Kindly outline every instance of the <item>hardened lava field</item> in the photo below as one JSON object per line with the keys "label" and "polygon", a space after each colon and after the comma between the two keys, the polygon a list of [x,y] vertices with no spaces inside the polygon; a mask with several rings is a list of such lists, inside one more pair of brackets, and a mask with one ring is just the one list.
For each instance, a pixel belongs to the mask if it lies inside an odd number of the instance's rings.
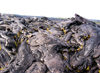
{"label": "hardened lava field", "polygon": [[100,73],[100,30],[100,26],[98,25],[94,22],[89,20],[82,17],[77,14],[75,14],[75,17],[70,18],[66,19],[62,19],[43,17],[21,16],[17,15],[5,14],[0,14],[0,73]]}

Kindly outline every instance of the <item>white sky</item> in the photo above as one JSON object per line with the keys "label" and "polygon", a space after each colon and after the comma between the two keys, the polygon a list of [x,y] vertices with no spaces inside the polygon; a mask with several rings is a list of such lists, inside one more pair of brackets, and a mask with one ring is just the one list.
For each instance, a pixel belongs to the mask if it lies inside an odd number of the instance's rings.
{"label": "white sky", "polygon": [[84,17],[91,19],[100,19],[100,0],[0,0],[0,13],[4,13],[15,14],[25,15],[40,16],[55,17],[60,17],[64,18],[73,17],[75,13],[77,13]]}

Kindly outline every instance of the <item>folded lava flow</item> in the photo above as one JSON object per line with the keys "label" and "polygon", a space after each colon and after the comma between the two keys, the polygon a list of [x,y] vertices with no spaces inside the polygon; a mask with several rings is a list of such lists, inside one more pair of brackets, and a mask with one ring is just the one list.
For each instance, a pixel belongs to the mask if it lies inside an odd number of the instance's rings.
{"label": "folded lava flow", "polygon": [[81,15],[75,14],[75,17],[63,19],[59,18],[38,17],[32,16],[25,16],[6,14],[0,14],[0,73],[100,73],[100,25],[99,25],[94,22],[82,17]]}

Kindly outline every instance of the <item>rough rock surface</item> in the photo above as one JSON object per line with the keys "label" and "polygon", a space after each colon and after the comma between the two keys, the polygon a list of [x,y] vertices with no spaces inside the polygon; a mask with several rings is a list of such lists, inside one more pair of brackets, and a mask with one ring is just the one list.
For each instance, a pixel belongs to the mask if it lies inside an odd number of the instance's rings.
{"label": "rough rock surface", "polygon": [[36,17],[20,16],[16,15],[0,14],[0,73],[100,73],[100,38],[99,40],[100,34],[100,26],[95,23],[76,14],[74,18],[66,19],[55,19],[44,17]]}

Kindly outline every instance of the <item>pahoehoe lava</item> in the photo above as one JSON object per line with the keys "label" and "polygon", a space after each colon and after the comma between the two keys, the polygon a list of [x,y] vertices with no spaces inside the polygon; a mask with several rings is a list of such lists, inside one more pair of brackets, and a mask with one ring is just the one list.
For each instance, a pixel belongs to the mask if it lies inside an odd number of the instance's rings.
{"label": "pahoehoe lava", "polygon": [[0,14],[0,73],[100,73],[100,30],[100,26],[98,25],[94,22],[82,17],[81,15],[75,14],[75,17],[63,19],[54,19],[46,17],[25,16],[23,16],[7,14]]}

